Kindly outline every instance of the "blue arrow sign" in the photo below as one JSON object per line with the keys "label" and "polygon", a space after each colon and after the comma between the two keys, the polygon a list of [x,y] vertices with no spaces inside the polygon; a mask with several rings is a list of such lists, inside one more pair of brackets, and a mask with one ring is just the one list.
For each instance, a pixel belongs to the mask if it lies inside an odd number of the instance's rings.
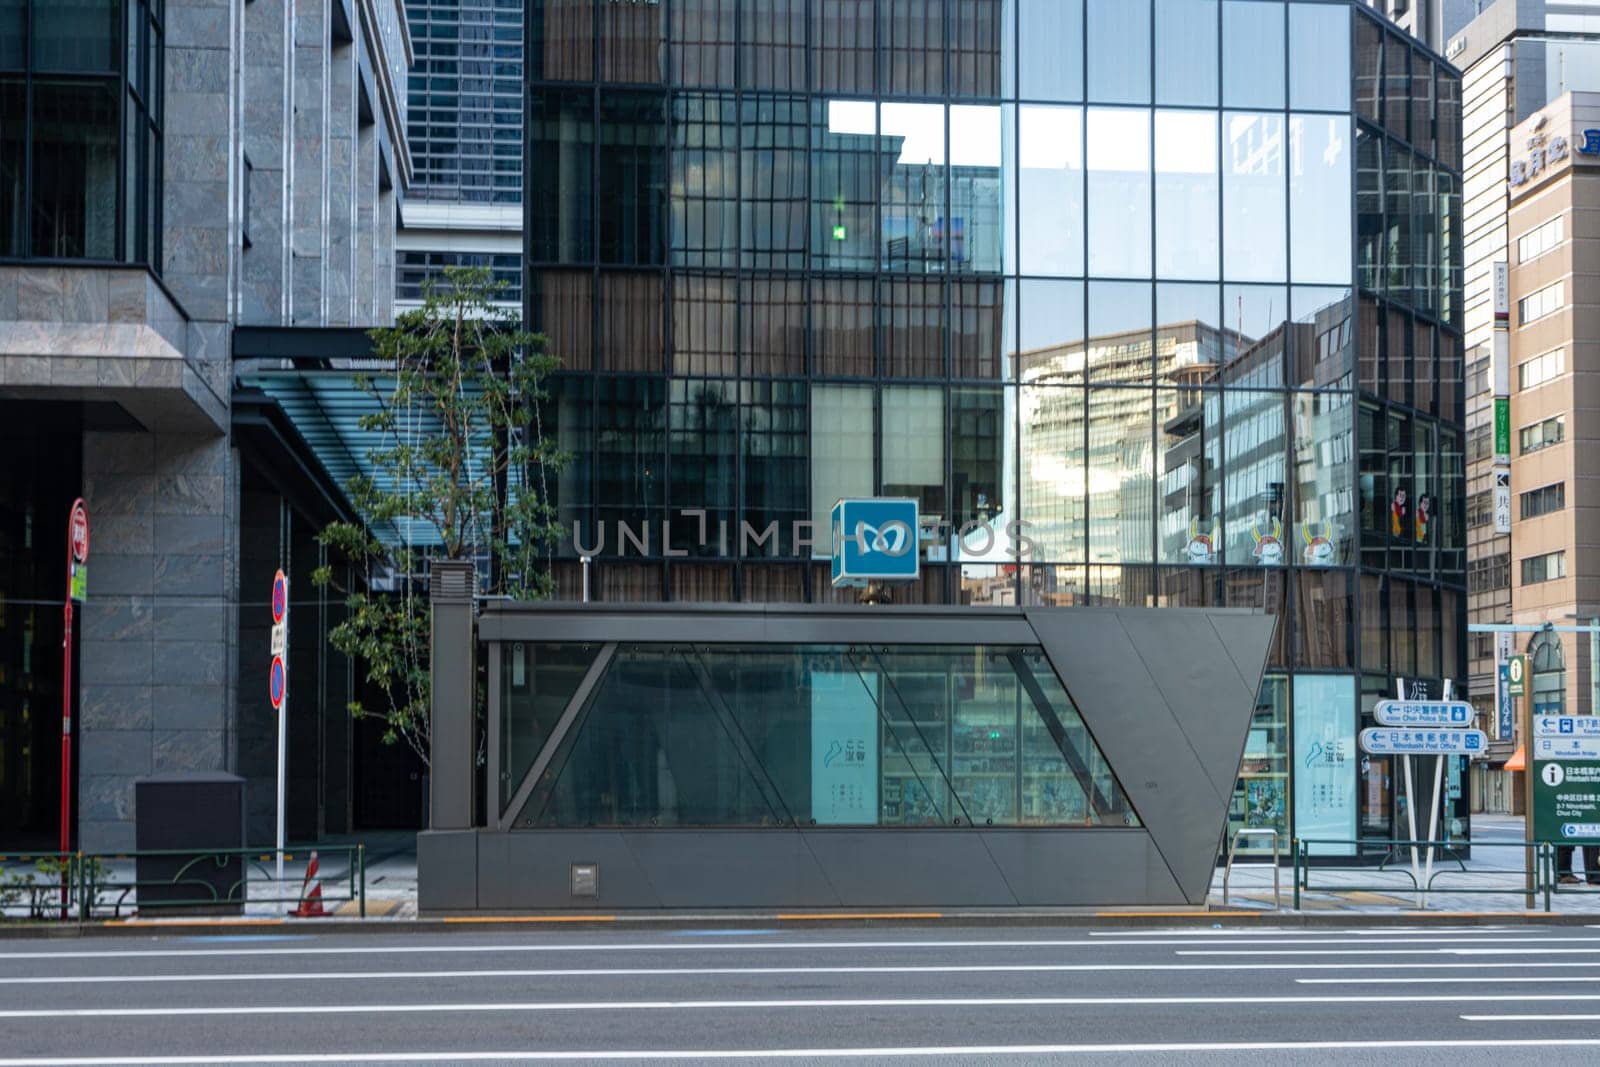
{"label": "blue arrow sign", "polygon": [[1593,737],[1600,738],[1600,717],[1591,715],[1581,716],[1562,716],[1536,715],[1534,719],[1534,732],[1536,737]]}
{"label": "blue arrow sign", "polygon": [[1385,700],[1377,703],[1374,708],[1374,715],[1378,722],[1388,726],[1411,727],[1445,727],[1466,728],[1473,722],[1474,710],[1470,704],[1460,701],[1417,701]]}
{"label": "blue arrow sign", "polygon": [[1487,748],[1487,737],[1482,731],[1470,729],[1368,728],[1360,732],[1359,743],[1362,750],[1375,755],[1433,754],[1483,754]]}

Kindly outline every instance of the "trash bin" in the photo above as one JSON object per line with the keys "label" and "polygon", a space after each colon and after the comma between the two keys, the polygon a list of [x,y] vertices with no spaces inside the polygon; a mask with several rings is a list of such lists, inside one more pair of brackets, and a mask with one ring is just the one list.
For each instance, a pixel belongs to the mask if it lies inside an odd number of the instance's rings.
{"label": "trash bin", "polygon": [[137,902],[139,913],[221,915],[243,914],[248,866],[238,851],[245,847],[244,778],[223,772],[181,772],[153,776],[135,780],[135,805]]}

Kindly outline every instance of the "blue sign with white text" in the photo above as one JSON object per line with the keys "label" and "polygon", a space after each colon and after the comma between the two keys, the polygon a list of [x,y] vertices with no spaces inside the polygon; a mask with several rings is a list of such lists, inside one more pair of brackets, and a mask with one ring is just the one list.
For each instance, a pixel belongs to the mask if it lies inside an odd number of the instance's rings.
{"label": "blue sign with white text", "polygon": [[915,579],[919,573],[918,501],[908,498],[839,499],[832,510],[832,580],[835,585],[878,579]]}

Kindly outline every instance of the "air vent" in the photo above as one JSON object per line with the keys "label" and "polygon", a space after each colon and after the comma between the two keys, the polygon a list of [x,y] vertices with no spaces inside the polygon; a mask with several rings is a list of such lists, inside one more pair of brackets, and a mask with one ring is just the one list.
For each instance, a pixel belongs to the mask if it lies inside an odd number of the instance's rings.
{"label": "air vent", "polygon": [[432,564],[430,578],[432,600],[440,602],[471,603],[474,586],[474,565],[469,561],[437,561]]}

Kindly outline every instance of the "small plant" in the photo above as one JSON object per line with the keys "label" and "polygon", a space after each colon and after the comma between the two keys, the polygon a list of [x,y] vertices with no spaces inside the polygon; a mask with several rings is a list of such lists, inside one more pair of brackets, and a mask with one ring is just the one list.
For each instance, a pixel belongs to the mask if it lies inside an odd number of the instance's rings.
{"label": "small plant", "polygon": [[[517,599],[542,599],[552,592],[551,556],[561,534],[549,487],[565,458],[543,435],[544,382],[559,366],[542,337],[522,330],[516,314],[495,302],[505,284],[493,282],[487,269],[446,268],[443,285],[425,287],[423,306],[399,316],[395,326],[370,331],[375,353],[389,368],[357,379],[376,407],[359,424],[378,441],[367,453],[369,472],[355,477],[345,487],[360,521],[330,523],[318,540],[354,571],[344,589],[348,615],[328,632],[332,647],[362,663],[365,680],[382,700],[350,703],[352,715],[382,718],[386,743],[405,742],[426,765],[429,759],[429,604],[419,585],[431,560],[471,560],[477,564],[480,595]],[[317,568],[312,580],[319,588],[339,585],[340,572],[331,564]]]}

